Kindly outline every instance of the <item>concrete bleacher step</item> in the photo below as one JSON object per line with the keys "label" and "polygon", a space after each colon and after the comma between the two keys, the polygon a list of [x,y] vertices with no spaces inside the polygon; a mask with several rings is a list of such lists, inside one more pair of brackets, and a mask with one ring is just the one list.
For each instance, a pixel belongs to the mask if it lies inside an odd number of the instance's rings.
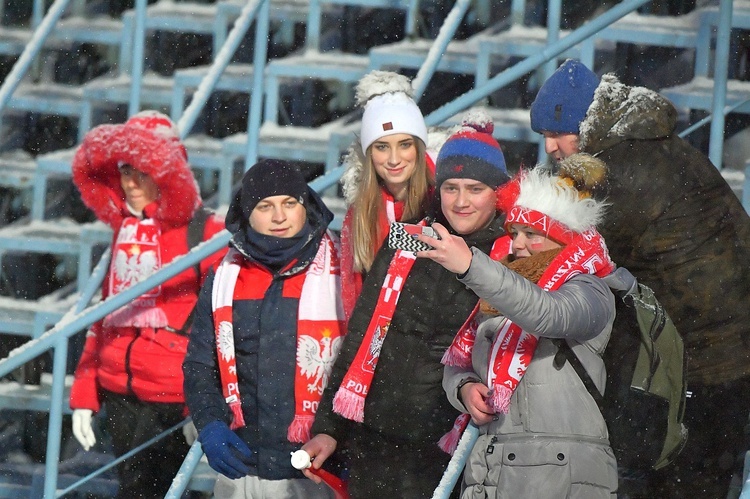
{"label": "concrete bleacher step", "polygon": [[[51,373],[41,373],[40,384],[25,384],[14,381],[0,380],[0,410],[5,409],[43,411],[49,411],[50,407],[50,400],[52,388],[52,377]],[[73,375],[67,375],[65,380],[63,401],[63,413],[68,414],[72,413],[68,402],[70,390],[73,380]]]}
{"label": "concrete bleacher step", "polygon": [[[489,80],[493,59],[499,57],[530,57],[544,49],[547,43],[548,31],[545,27],[537,26],[528,26],[516,24],[508,28],[494,33],[490,31],[480,34],[475,38],[478,45],[475,72],[477,87]],[[594,47],[591,43],[581,43],[569,49],[558,56],[559,59],[574,58],[580,59],[586,66],[593,67]],[[570,30],[560,30],[559,39],[569,35]]]}
{"label": "concrete bleacher step", "polygon": [[7,251],[18,251],[59,254],[78,254],[84,244],[109,243],[111,238],[111,229],[101,222],[96,222],[80,224],[70,218],[59,218],[59,219],[35,221],[25,224],[14,224],[0,228],[0,250]]}
{"label": "concrete bleacher step", "polygon": [[14,150],[0,153],[0,186],[20,190],[28,188],[33,185],[36,166],[34,158],[26,152],[21,150]]}
{"label": "concrete bleacher step", "polygon": [[[525,108],[515,109],[491,107],[487,106],[475,106],[470,109],[483,111],[492,118],[494,125],[493,135],[502,145],[502,141],[507,141],[533,143],[537,143],[541,136],[531,129],[529,110]],[[440,125],[448,127],[460,124],[467,110],[452,116]]]}
{"label": "concrete bleacher step", "polygon": [[[688,109],[710,111],[713,105],[713,93],[714,79],[702,76],[698,76],[689,82],[684,84],[660,89],[660,93],[671,101],[676,107]],[[729,80],[727,83],[726,106],[732,106],[750,98],[750,81]],[[732,112],[750,114],[750,103],[744,103]]]}
{"label": "concrete bleacher step", "polygon": [[65,116],[80,119],[86,111],[82,98],[82,87],[75,85],[68,85],[50,82],[36,83],[23,82],[19,85],[9,100],[7,108],[11,110]]}
{"label": "concrete bleacher step", "polygon": [[[419,69],[426,59],[430,48],[435,41],[431,39],[418,39],[414,40],[405,40],[393,43],[381,45],[369,50],[369,69],[387,69],[400,68]],[[463,74],[474,74],[479,47],[478,38],[474,37],[466,40],[453,41],[448,45],[437,66],[438,71]]]}
{"label": "concrete bleacher step", "polygon": [[7,251],[13,251],[31,253],[46,253],[56,255],[68,255],[77,257],[78,266],[77,275],[77,289],[83,289],[90,273],[94,249],[98,246],[107,245],[111,242],[112,233],[110,228],[100,221],[80,224],[69,218],[59,218],[50,220],[35,220],[28,223],[17,223],[0,228],[0,253]]}
{"label": "concrete bleacher step", "polygon": [[[177,3],[172,0],[160,0],[146,8],[146,29],[169,31],[174,32],[212,35],[216,13],[216,4],[211,4],[188,2],[181,2]],[[134,18],[135,14],[134,10],[128,10],[123,14],[123,18]]]}
{"label": "concrete bleacher step", "polygon": [[595,35],[595,40],[605,40],[617,42],[656,46],[682,48],[695,48],[699,40],[698,36],[701,12],[695,10],[687,14],[676,16],[667,16],[640,14],[636,12],[630,13]]}
{"label": "concrete bleacher step", "polygon": [[57,323],[75,304],[77,298],[77,294],[69,294],[65,295],[59,292],[54,292],[35,300],[26,300],[7,297],[0,297],[0,334],[11,334],[27,336],[33,338],[40,336],[48,327]]}
{"label": "concrete bleacher step", "polygon": [[108,16],[96,16],[94,17],[70,17],[62,19],[58,22],[50,34],[50,39],[60,42],[74,42],[116,46],[122,44],[123,30],[123,24],[122,20],[112,18]]}
{"label": "concrete bleacher step", "polygon": [[[316,163],[327,163],[331,138],[331,134],[346,124],[346,118],[341,118],[317,127],[280,126],[270,122],[266,122],[261,126],[259,138],[258,153],[259,157]],[[247,151],[247,133],[237,133],[222,140],[222,153],[229,158],[244,158]],[[346,147],[339,148],[340,153],[345,151]]]}
{"label": "concrete bleacher step", "polygon": [[353,85],[369,71],[370,59],[366,56],[344,53],[339,51],[321,52],[314,50],[307,50],[287,56],[271,60],[265,69],[265,119],[278,124],[278,111],[280,96],[280,86],[284,81],[313,79],[328,80],[333,80]]}
{"label": "concrete bleacher step", "polygon": [[[81,17],[76,16],[60,19],[51,32],[45,44],[47,48],[59,48],[65,45],[69,45],[74,42],[116,46],[122,44],[123,30],[123,22],[119,19],[115,19],[107,16]],[[27,28],[0,26],[0,54],[7,55],[20,55],[31,39],[33,31]]]}
{"label": "concrete bleacher step", "polygon": [[[125,73],[115,77],[109,76],[104,76],[91,80],[82,87],[82,98],[84,105],[90,108],[90,114],[95,108],[117,105],[124,105],[129,103],[131,90],[132,78]],[[143,75],[141,83],[140,101],[143,108],[157,108],[169,109],[172,102],[172,93],[173,79],[169,77],[164,77],[152,72]],[[81,125],[86,131],[97,123],[82,123]]]}
{"label": "concrete bleacher step", "polygon": [[0,26],[0,54],[12,56],[20,55],[23,51],[31,38],[31,30],[20,28],[14,28],[6,26]]}
{"label": "concrete bleacher step", "polygon": [[[171,117],[174,122],[178,121],[182,115],[186,104],[186,96],[199,87],[200,83],[209,73],[211,66],[197,66],[195,67],[176,70],[173,75],[173,82],[171,112]],[[252,64],[237,64],[228,65],[222,73],[213,91],[231,91],[251,94],[253,83],[253,71]]]}

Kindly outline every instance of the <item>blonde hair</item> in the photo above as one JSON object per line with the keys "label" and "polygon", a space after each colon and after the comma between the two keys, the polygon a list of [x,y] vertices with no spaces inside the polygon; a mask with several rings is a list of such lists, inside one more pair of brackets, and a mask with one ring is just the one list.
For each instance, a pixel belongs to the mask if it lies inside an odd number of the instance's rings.
{"label": "blonde hair", "polygon": [[[369,270],[373,262],[378,249],[376,245],[383,237],[380,226],[378,222],[384,214],[385,206],[381,195],[382,181],[378,176],[372,163],[371,154],[371,146],[369,146],[365,155],[361,181],[358,191],[352,205],[352,231],[354,270],[360,272]],[[430,186],[434,184],[434,178],[427,166],[426,155],[426,147],[423,141],[415,136],[413,136],[417,150],[417,157],[414,171],[408,182],[402,219],[411,220],[422,217],[426,211],[428,200],[428,193]]]}

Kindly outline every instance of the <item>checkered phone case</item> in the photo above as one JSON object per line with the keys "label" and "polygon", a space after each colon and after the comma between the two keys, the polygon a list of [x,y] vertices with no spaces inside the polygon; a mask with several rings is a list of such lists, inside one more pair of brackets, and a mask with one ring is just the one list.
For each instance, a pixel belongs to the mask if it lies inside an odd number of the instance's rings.
{"label": "checkered phone case", "polygon": [[393,249],[399,249],[412,252],[431,250],[431,246],[416,239],[413,234],[418,234],[422,233],[437,238],[437,235],[431,227],[393,222],[390,226],[388,237],[388,246]]}

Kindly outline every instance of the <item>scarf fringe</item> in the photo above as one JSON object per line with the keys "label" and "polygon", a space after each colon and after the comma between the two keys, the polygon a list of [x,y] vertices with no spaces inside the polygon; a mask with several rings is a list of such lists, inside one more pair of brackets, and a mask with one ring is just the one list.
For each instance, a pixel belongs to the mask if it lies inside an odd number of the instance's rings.
{"label": "scarf fringe", "polygon": [[230,429],[233,430],[243,427],[246,425],[242,411],[241,403],[238,399],[238,401],[229,403],[229,406],[232,413],[232,421],[230,425]]}
{"label": "scarf fringe", "polygon": [[314,416],[296,415],[288,428],[287,439],[290,442],[303,444],[310,440],[311,436],[311,427],[314,420]]}
{"label": "scarf fringe", "polygon": [[498,413],[508,414],[509,410],[510,400],[513,393],[513,390],[503,385],[495,385],[494,388],[487,401],[488,406]]}
{"label": "scarf fringe", "polygon": [[365,398],[342,387],[338,389],[333,401],[333,408],[334,412],[346,418],[360,423],[364,422],[364,406]]}
{"label": "scarf fringe", "polygon": [[472,362],[469,353],[457,348],[453,348],[449,347],[444,354],[441,360],[442,365],[463,368],[472,368]]}
{"label": "scarf fringe", "polygon": [[166,327],[169,325],[167,317],[162,309],[154,306],[150,307],[140,307],[129,304],[122,308],[118,309],[107,316],[104,321],[104,327],[117,327],[160,328]]}
{"label": "scarf fringe", "polygon": [[451,430],[447,433],[439,440],[438,445],[442,450],[450,455],[454,455],[461,437],[467,426],[470,420],[470,414],[462,414],[457,417]]}

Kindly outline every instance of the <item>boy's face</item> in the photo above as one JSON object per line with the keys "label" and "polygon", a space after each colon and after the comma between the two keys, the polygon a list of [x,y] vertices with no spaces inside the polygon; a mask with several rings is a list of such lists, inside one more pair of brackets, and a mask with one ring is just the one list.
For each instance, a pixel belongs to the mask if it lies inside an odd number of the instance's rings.
{"label": "boy's face", "polygon": [[552,156],[554,160],[558,162],[576,153],[580,152],[578,142],[579,134],[544,132],[543,132],[545,140],[545,150],[548,155]]}
{"label": "boy's face", "polygon": [[126,202],[136,211],[140,212],[148,205],[155,201],[159,198],[159,189],[152,177],[126,164],[119,168],[120,176],[121,186],[125,194]]}
{"label": "boy's face", "polygon": [[258,233],[283,238],[289,238],[298,234],[302,229],[306,221],[306,209],[296,198],[286,195],[278,195],[264,198],[257,204],[251,213],[249,219],[250,226]]}
{"label": "boy's face", "polygon": [[440,195],[442,212],[453,229],[460,235],[465,235],[473,233],[487,226],[495,217],[497,196],[494,189],[480,181],[461,178],[463,179],[446,179],[440,187]]}

